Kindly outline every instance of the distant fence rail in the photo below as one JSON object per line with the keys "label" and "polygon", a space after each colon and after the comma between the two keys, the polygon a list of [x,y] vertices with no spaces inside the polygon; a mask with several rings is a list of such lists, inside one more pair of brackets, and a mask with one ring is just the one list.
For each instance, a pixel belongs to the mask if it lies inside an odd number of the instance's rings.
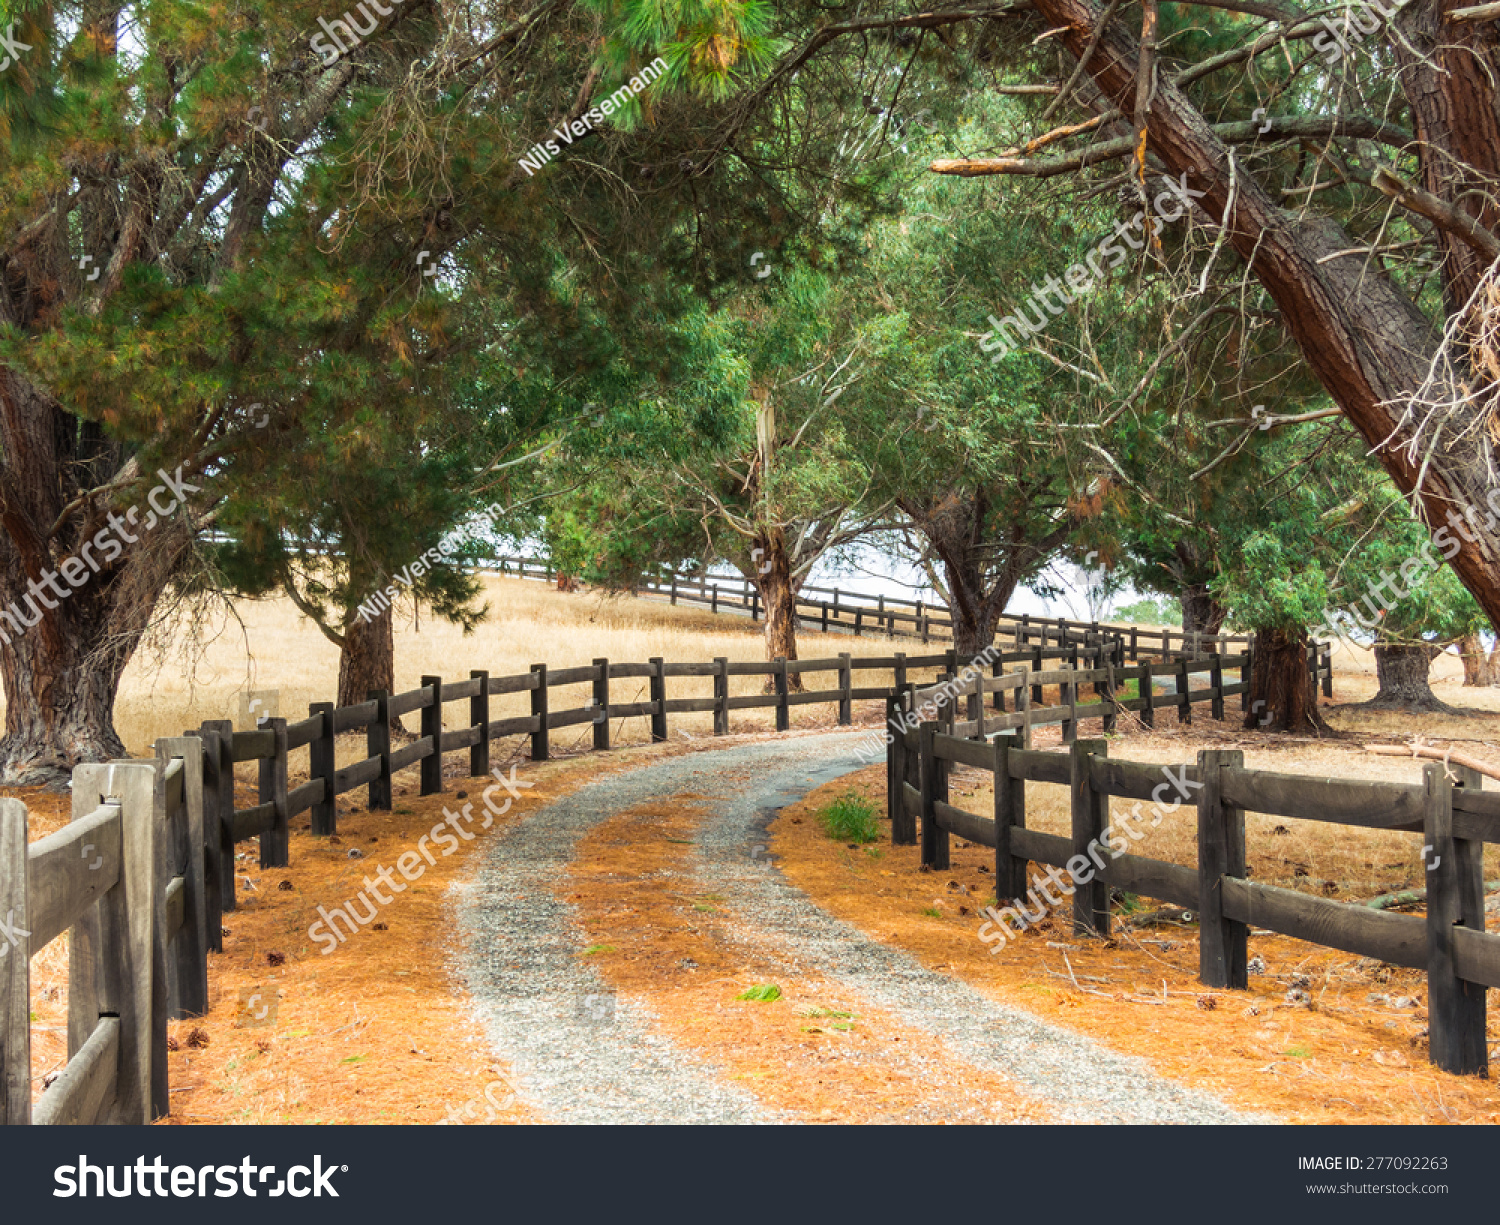
{"label": "distant fence rail", "polygon": [[[1111,799],[1156,800],[1165,777],[1161,766],[1108,759],[1108,741],[1078,739],[1072,730],[1087,708],[1076,706],[985,719],[983,697],[1013,689],[1022,700],[1035,675],[971,680],[954,700],[938,706],[939,717],[910,728],[910,717],[934,692],[912,688],[888,701],[887,791],[893,842],[921,845],[921,862],[938,870],[949,867],[949,834],[994,849],[997,905],[1027,894],[1029,861],[1073,873],[1073,925],[1077,932],[1109,936],[1111,887],[1189,908],[1200,918],[1200,981],[1215,988],[1246,989],[1250,925],[1427,973],[1430,1058],[1441,1069],[1460,1074],[1487,1073],[1486,987],[1500,988],[1500,935],[1485,933],[1483,844],[1500,842],[1500,794],[1483,792],[1481,774],[1466,767],[1428,763],[1420,785],[1331,779],[1245,769],[1240,750],[1201,750],[1195,766],[1170,767],[1197,795],[1197,867],[1192,868],[1131,854],[1116,854],[1095,871],[1108,837]],[[1250,881],[1246,869],[1246,812],[1421,834],[1427,889],[1426,918],[1399,915]],[[1071,837],[1048,834],[1026,827],[1027,783],[1066,786],[1071,794]],[[956,763],[988,772],[995,787],[992,813],[975,814],[950,804],[948,776]],[[1069,750],[1064,754],[1030,749],[1029,728],[1042,721],[1062,721]],[[957,718],[960,701],[967,707],[967,720]]]}
{"label": "distant fence rail", "polygon": [[[666,741],[672,714],[710,714],[714,735],[727,735],[733,711],[773,709],[777,731],[789,731],[792,706],[833,704],[840,725],[850,725],[855,701],[894,701],[897,695],[942,684],[971,670],[984,673],[968,697],[975,734],[1019,727],[1028,746],[1031,727],[1057,722],[1070,742],[1083,719],[1099,718],[1108,731],[1121,710],[1138,710],[1148,724],[1165,705],[1186,721],[1195,702],[1209,701],[1220,716],[1225,698],[1245,694],[1250,655],[1185,658],[1125,666],[1126,638],[1075,627],[1056,632],[1061,642],[987,652],[980,668],[955,652],[800,660],[623,663],[602,659],[567,669],[536,663],[524,674],[494,677],[481,670],[456,683],[427,675],[415,690],[393,695],[380,690],[352,707],[315,702],[304,721],[271,718],[255,730],[235,731],[230,720],[212,720],[181,737],[158,740],[155,760],[81,765],[73,770],[73,816],[67,828],[28,846],[26,806],[15,800],[0,801],[0,912],[13,943],[0,958],[0,1116],[9,1122],[144,1122],[168,1113],[167,1022],[208,1011],[207,953],[222,951],[222,916],[235,909],[235,847],[257,838],[262,869],[289,865],[290,819],[308,811],[313,837],[337,833],[336,797],[364,787],[370,809],[390,810],[395,773],[416,768],[421,796],[442,793],[445,756],[465,753],[469,777],[491,774],[493,742],[509,736],[527,737],[533,762],[551,757],[551,731],[592,724],[591,749],[610,750],[614,719],[649,718],[652,742]],[[31,1113],[29,957],[70,929],[68,1063]],[[367,757],[340,768],[334,756],[337,735],[364,731]],[[235,765],[256,762],[256,803],[236,807]],[[492,697],[525,693],[527,714],[492,718]],[[420,716],[419,736],[393,749],[393,721],[410,713]],[[730,677],[764,677],[769,692],[730,695]],[[645,681],[649,700],[620,701],[615,681]],[[831,675],[829,688],[794,693],[789,679]],[[291,756],[306,750],[307,782],[289,787]],[[892,684],[855,685],[855,672],[890,672]],[[695,679],[709,694],[670,696],[681,683]],[[1043,707],[1043,688],[1058,685],[1060,705]],[[1161,677],[1172,677],[1172,692],[1153,692]],[[572,697],[560,692],[586,685],[588,698]],[[1225,671],[1239,668],[1241,679],[1225,684]],[[446,715],[453,703],[464,713],[454,723]],[[1190,687],[1205,672],[1208,687]]]}

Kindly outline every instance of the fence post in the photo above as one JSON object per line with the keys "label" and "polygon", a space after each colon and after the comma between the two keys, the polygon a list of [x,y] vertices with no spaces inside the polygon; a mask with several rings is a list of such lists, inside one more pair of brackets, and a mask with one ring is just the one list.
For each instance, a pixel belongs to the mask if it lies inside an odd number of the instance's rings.
{"label": "fence post", "polygon": [[939,761],[934,754],[934,738],[941,728],[938,722],[923,722],[919,728],[919,757],[921,833],[921,863],[936,870],[946,870],[949,866],[949,840],[947,832],[937,825],[935,817],[935,803],[939,800],[947,801],[948,795],[946,763]]}
{"label": "fence post", "polygon": [[547,679],[547,664],[533,664],[530,669],[536,678],[531,694],[531,714],[538,724],[531,737],[531,761],[548,761],[550,753],[548,725],[549,717],[549,701]]}
{"label": "fence post", "polygon": [[893,655],[895,660],[894,675],[894,687],[898,693],[904,692],[908,685],[906,657],[904,652],[897,652]]}
{"label": "fence post", "polygon": [[265,868],[289,866],[289,825],[287,776],[288,772],[287,725],[285,718],[277,717],[268,721],[265,730],[272,732],[274,745],[272,757],[259,759],[259,803],[271,803],[273,807],[273,826],[260,837],[260,867]]}
{"label": "fence post", "polygon": [[205,867],[204,745],[197,737],[160,738],[156,746],[159,770],[164,781],[160,792],[165,801],[164,777],[167,766],[174,757],[183,759],[181,820],[171,832],[170,840],[162,840],[173,856],[167,866],[166,879],[181,875],[184,887],[183,926],[175,936],[174,979],[176,995],[173,1019],[205,1015],[209,1009],[207,966],[208,942]]}
{"label": "fence post", "polygon": [[838,657],[840,661],[839,678],[840,695],[838,706],[838,717],[840,726],[849,726],[852,722],[852,654],[847,652],[841,652]]}
{"label": "fence post", "polygon": [[1325,697],[1333,698],[1332,665],[1331,659],[1332,643],[1324,644],[1321,650],[1321,661],[1326,664],[1327,669],[1322,676],[1322,692]]}
{"label": "fence post", "polygon": [[[1073,744],[1077,738],[1077,715],[1078,683],[1075,677],[1060,684],[1060,704],[1068,708],[1070,716],[1063,720],[1061,726],[1061,736],[1063,744]],[[1059,664],[1062,671],[1071,671],[1071,665]]]}
{"label": "fence post", "polygon": [[487,670],[473,670],[470,674],[471,679],[479,681],[479,692],[470,698],[470,726],[478,729],[478,739],[470,748],[470,777],[484,777],[490,774],[490,765],[489,674]]}
{"label": "fence post", "polygon": [[1142,702],[1141,719],[1144,726],[1154,729],[1154,664],[1148,660],[1140,663],[1142,674],[1139,680],[1139,692]]}
{"label": "fence post", "polygon": [[[216,734],[218,761],[216,797],[218,806],[216,817],[206,819],[206,841],[217,840],[218,854],[210,856],[210,868],[218,867],[220,914],[234,912],[236,904],[236,888],[234,870],[233,815],[235,807],[235,776],[233,754],[233,721],[226,720],[204,721],[202,727]],[[221,925],[213,930],[217,951],[222,951]]]}
{"label": "fence post", "polygon": [[[1044,646],[1038,645],[1033,651],[1032,671],[1036,673],[1042,672],[1044,668]],[[1042,685],[1032,685],[1031,690],[1031,704],[1038,707],[1044,704]],[[1045,638],[1045,626],[1043,632]]]}
{"label": "fence post", "polygon": [[220,856],[221,852],[219,825],[220,752],[217,733],[205,725],[197,730],[191,730],[184,734],[198,737],[203,746],[204,876],[205,920],[207,946],[210,951],[222,953],[222,890]]}
{"label": "fence post", "polygon": [[674,573],[671,579],[670,592],[670,603],[675,606],[677,602],[677,579]]}
{"label": "fence post", "polygon": [[310,831],[313,837],[326,837],[336,833],[336,762],[334,722],[335,704],[326,702],[310,704],[309,713],[321,717],[319,732],[309,745],[310,778],[323,780],[324,789],[322,798],[313,804],[310,814]]}
{"label": "fence post", "polygon": [[1106,674],[1102,687],[1096,685],[1096,690],[1108,705],[1108,709],[1103,718],[1103,730],[1106,735],[1116,732],[1118,709],[1116,695],[1114,664],[1112,655],[1108,662],[1101,660],[1100,666],[1104,669]]}
{"label": "fence post", "polygon": [[609,674],[609,662],[607,658],[596,658],[593,663],[597,673],[592,683],[592,704],[595,709],[592,736],[592,746],[595,751],[607,751],[610,747],[609,701],[610,697]]}
{"label": "fence post", "polygon": [[1027,891],[1027,860],[1013,856],[1011,849],[1011,830],[1025,826],[1025,782],[1010,776],[1008,764],[1009,753],[1014,744],[1014,734],[1001,734],[993,741],[994,815],[996,830],[995,886],[998,906],[1007,900],[1023,897]]}
{"label": "fence post", "polygon": [[1211,699],[1211,719],[1222,721],[1224,717],[1222,654],[1215,653],[1212,658],[1210,666],[1210,682],[1213,695]]}
{"label": "fence post", "polygon": [[442,748],[443,726],[442,701],[442,682],[440,677],[422,676],[421,686],[430,691],[429,704],[421,708],[420,723],[420,734],[422,738],[432,740],[429,754],[421,759],[419,769],[420,795],[440,794],[443,790],[442,777]]}
{"label": "fence post", "polygon": [[0,960],[0,1125],[30,1125],[31,1119],[30,1003],[29,998],[29,934],[25,929],[29,906],[28,883],[28,815],[24,802],[0,798],[0,916],[4,916],[14,933],[4,945],[6,956]]}
{"label": "fence post", "polygon": [[666,697],[664,662],[661,657],[653,657],[649,661],[652,670],[649,680],[649,696],[654,709],[651,718],[651,739],[653,743],[665,742],[668,738],[667,712],[665,707]]}
{"label": "fence post", "polygon": [[[1023,683],[1015,688],[1015,712],[1020,719],[1018,746],[1023,749],[1031,749],[1030,698],[1030,689]],[[1012,669],[1012,673],[1027,673],[1027,665],[1019,664]]]}
{"label": "fence post", "polygon": [[1187,696],[1190,688],[1188,667],[1189,668],[1188,658],[1185,654],[1176,664],[1174,683],[1177,699],[1178,725],[1190,725],[1192,721],[1191,703]]}
{"label": "fence post", "polygon": [[752,592],[751,603],[752,623],[758,622],[760,598],[758,587]]}
{"label": "fence post", "polygon": [[73,770],[72,820],[82,820],[110,798],[120,804],[121,869],[118,881],[74,925],[70,938],[68,1050],[70,1058],[78,1053],[104,1016],[119,1019],[118,1070],[114,1103],[101,1123],[146,1124],[152,1117],[152,989],[159,974],[152,955],[153,928],[154,834],[153,793],[155,766],[147,763],[82,764]]}
{"label": "fence post", "polygon": [[727,657],[715,657],[714,692],[713,735],[718,736],[728,735],[729,731],[729,678]]}
{"label": "fence post", "polygon": [[[1423,822],[1428,899],[1426,924],[1430,1061],[1441,1069],[1459,1075],[1487,1074],[1486,1011],[1486,987],[1462,979],[1455,969],[1453,929],[1460,926],[1483,931],[1485,923],[1482,860],[1483,844],[1453,836],[1452,788],[1443,763],[1426,763],[1423,769],[1424,813]],[[1431,863],[1426,862],[1430,847]]]}
{"label": "fence post", "polygon": [[821,632],[825,634],[828,633],[829,625],[829,605],[825,602],[821,602],[820,606],[821,610]]}
{"label": "fence post", "polygon": [[886,769],[887,817],[892,827],[892,839],[894,844],[898,827],[898,813],[905,799],[900,791],[904,772],[904,764],[902,760],[904,753],[900,699],[894,692],[886,696],[884,729],[887,736]]}
{"label": "fence post", "polygon": [[711,613],[718,614],[719,588],[717,582],[711,586]]}
{"label": "fence post", "polygon": [[1129,652],[1129,657],[1132,662],[1138,662],[1138,628],[1133,626],[1130,631]]}
{"label": "fence post", "polygon": [[368,789],[368,809],[390,811],[392,804],[392,783],[390,762],[391,748],[391,732],[388,690],[372,690],[367,699],[377,703],[376,718],[367,726],[367,757],[379,757],[380,767],[377,777],[370,782]]}
{"label": "fence post", "polygon": [[777,701],[775,717],[776,729],[779,733],[789,730],[789,717],[787,663],[785,657],[776,657],[772,662],[772,682]]}
{"label": "fence post", "polygon": [[1248,925],[1224,916],[1222,883],[1225,876],[1246,879],[1245,828],[1244,810],[1223,803],[1221,773],[1224,768],[1242,768],[1244,756],[1241,750],[1200,750],[1197,757],[1200,788],[1197,793],[1200,945],[1200,979],[1207,986],[1240,989],[1248,988]]}
{"label": "fence post", "polygon": [[855,617],[854,622],[854,634],[857,638],[862,635],[862,621],[864,610],[862,607],[856,606],[854,610]]}
{"label": "fence post", "polygon": [[1070,752],[1071,805],[1071,837],[1073,854],[1066,867],[1074,882],[1073,907],[1073,929],[1075,933],[1092,932],[1107,939],[1110,931],[1109,888],[1101,873],[1103,869],[1097,848],[1090,857],[1090,844],[1102,843],[1103,830],[1108,823],[1109,796],[1096,792],[1091,782],[1091,757],[1107,755],[1107,742],[1098,738],[1072,741]]}

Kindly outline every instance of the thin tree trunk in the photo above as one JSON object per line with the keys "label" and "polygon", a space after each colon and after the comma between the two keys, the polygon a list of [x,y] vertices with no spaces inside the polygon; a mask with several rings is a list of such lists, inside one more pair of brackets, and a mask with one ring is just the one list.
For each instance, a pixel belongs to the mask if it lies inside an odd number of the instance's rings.
{"label": "thin tree trunk", "polygon": [[[765,571],[752,576],[761,596],[765,618],[765,647],[767,661],[779,658],[797,660],[797,622],[795,604],[798,588],[793,582],[783,533],[775,531],[756,541],[760,566]],[[800,674],[788,674],[788,690],[801,693],[803,687]]]}
{"label": "thin tree trunk", "polygon": [[1250,705],[1243,724],[1246,729],[1288,732],[1328,731],[1317,705],[1316,692],[1308,662],[1308,644],[1304,633],[1273,630],[1256,633],[1251,674]]}

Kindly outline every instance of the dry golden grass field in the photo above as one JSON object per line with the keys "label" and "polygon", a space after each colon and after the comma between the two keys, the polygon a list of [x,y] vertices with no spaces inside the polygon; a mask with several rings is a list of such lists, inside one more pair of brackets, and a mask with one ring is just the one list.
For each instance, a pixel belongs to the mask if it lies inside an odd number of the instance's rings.
{"label": "dry golden grass field", "polygon": [[[441,952],[451,937],[449,882],[462,879],[473,863],[467,853],[433,874],[388,928],[366,934],[360,956],[322,965],[303,935],[317,901],[357,891],[359,870],[346,858],[349,845],[376,843],[383,859],[404,851],[432,821],[445,797],[418,798],[414,769],[397,776],[395,811],[368,813],[358,790],[340,801],[339,839],[312,840],[304,819],[293,822],[290,868],[261,871],[250,846],[237,870],[251,886],[226,922],[225,954],[209,959],[215,1004],[209,1018],[175,1024],[173,1122],[437,1122],[447,1102],[474,1100],[497,1074]],[[1343,1115],[1318,1107],[1316,1117],[1432,1121],[1495,1118],[1487,1081],[1461,1085],[1426,1068],[1420,977],[1277,938],[1269,954],[1272,974],[1256,989],[1257,1002],[1213,1013],[1212,996],[1193,990],[1194,930],[1168,929],[1074,961],[1078,972],[1130,983],[1130,991],[1084,1028],[1106,1040],[1115,1026],[1123,1048],[1148,1053],[1152,1029],[1172,1018],[1172,1030],[1239,1104],[1309,1119],[1296,1095],[1342,1086]],[[471,636],[427,616],[397,627],[396,689],[415,688],[423,674],[465,679],[471,669],[510,674],[593,661],[761,660],[760,627],[736,618],[654,602],[558,592],[546,585],[493,577],[486,582],[491,619]],[[129,668],[116,710],[117,727],[135,755],[207,718],[237,717],[249,690],[276,690],[279,715],[303,718],[310,702],[332,700],[338,652],[285,601],[244,601],[219,621],[179,629],[172,647]],[[1460,666],[1451,656],[1434,666],[1435,691],[1466,718],[1372,714],[1352,707],[1376,690],[1368,653],[1335,652],[1335,699],[1324,702],[1334,734],[1326,739],[1255,734],[1195,710],[1196,722],[1179,728],[1169,714],[1152,733],[1123,717],[1110,756],[1160,763],[1191,761],[1200,747],[1241,747],[1248,765],[1317,776],[1418,781],[1422,763],[1364,753],[1365,741],[1422,737],[1500,766],[1500,689],[1462,689]],[[854,858],[877,888],[857,884],[841,845],[783,823],[777,836],[787,873],[817,901],[937,965],[978,981],[994,963],[971,937],[972,915],[986,901],[982,863],[988,852],[958,844],[953,877],[966,887],[938,897],[912,856],[889,847],[886,863]],[[1348,901],[1421,885],[1420,838],[1251,815],[1246,833],[1251,870],[1256,879]],[[649,747],[647,720],[629,719],[612,734],[631,748],[592,758],[588,725],[553,733],[553,753],[561,759],[522,772],[537,785],[505,820],[522,820],[526,811],[593,778],[710,744],[711,715],[672,716],[672,744]],[[33,1071],[37,1090],[65,1058],[66,939],[56,941],[33,960]],[[990,986],[1066,1025],[1094,1006],[1047,954],[1062,932],[1031,949],[1020,979],[999,978]],[[619,967],[620,983],[627,990],[658,990],[664,1026],[714,1058],[730,1058],[735,1043],[712,1043],[671,1006],[668,985]],[[919,643],[803,632],[804,658],[923,650]],[[1186,808],[1155,829],[1140,853],[1191,864],[1195,833]],[[1048,832],[1067,833],[1067,797],[1060,788],[1034,787],[1028,794],[1028,824]],[[275,1037],[236,1021],[237,1001],[247,990],[271,988],[282,1014]],[[1320,976],[1325,1009],[1317,1025],[1296,1011],[1281,1015],[1281,982]],[[67,820],[66,797],[29,790],[30,838],[43,837]],[[811,1074],[796,1100],[802,1118],[847,1117]],[[780,1061],[777,1032],[748,1035],[735,1056],[753,1076],[760,1061]],[[981,776],[960,770],[953,780],[954,803],[987,812],[987,786]],[[731,730],[736,738],[769,735],[772,711],[733,712]],[[831,704],[793,707],[793,730],[832,727]],[[627,843],[596,835],[591,845],[627,846],[601,855],[595,868],[631,868]],[[619,703],[646,700],[645,681],[617,681],[611,699]],[[366,756],[363,733],[340,738],[341,765]],[[526,695],[493,699],[493,719],[525,712]],[[670,696],[709,696],[708,679],[671,682]],[[875,728],[883,715],[879,702],[856,703],[856,720]],[[497,759],[525,761],[525,738],[496,745]],[[1174,1055],[1160,1069],[1193,1079],[1194,1058]],[[240,766],[241,805],[255,802],[253,766]],[[583,705],[587,685],[552,698],[553,710]],[[1136,996],[1169,978],[1166,1010]],[[1377,1104],[1384,1096],[1408,1092],[1414,1105],[1393,1112]],[[465,786],[456,753],[446,773],[450,797]],[[1238,1061],[1212,1063],[1206,1046],[1249,1052]],[[855,670],[856,686],[890,683],[890,673]],[[1416,1001],[1400,1010],[1364,1002],[1398,993]],[[1321,1067],[1294,1053],[1328,1043],[1329,1058]],[[759,678],[733,678],[733,693],[756,693]],[[1500,878],[1500,850],[1486,857],[1486,879]],[[602,906],[620,882],[596,876]],[[692,806],[661,816],[691,828]],[[305,775],[305,751],[293,755],[292,785]],[[515,1105],[502,1112],[501,1122],[530,1117]],[[1357,1082],[1373,1059],[1380,1071],[1369,1084]],[[1038,745],[1056,743],[1056,727],[1041,730]],[[683,1009],[704,1003],[689,992]],[[878,769],[863,784],[878,790]]]}

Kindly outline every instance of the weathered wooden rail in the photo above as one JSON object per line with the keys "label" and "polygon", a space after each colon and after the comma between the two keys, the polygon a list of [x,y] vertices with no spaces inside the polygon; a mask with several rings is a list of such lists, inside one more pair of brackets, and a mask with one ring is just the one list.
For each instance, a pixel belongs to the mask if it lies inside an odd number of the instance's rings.
{"label": "weathered wooden rail", "polygon": [[[1200,919],[1200,980],[1215,988],[1247,989],[1248,937],[1252,926],[1427,973],[1430,1059],[1443,1070],[1461,1074],[1487,1073],[1486,987],[1500,988],[1500,935],[1485,933],[1482,853],[1485,842],[1500,842],[1500,793],[1484,793],[1478,771],[1428,762],[1421,784],[1340,780],[1245,769],[1240,751],[1202,750],[1195,765],[1164,767],[1109,759],[1106,740],[1084,740],[1071,733],[1083,708],[1021,709],[1007,716],[984,718],[983,695],[1012,688],[1023,700],[1032,675],[967,685],[960,696],[970,717],[959,721],[956,701],[938,706],[938,717],[911,729],[909,716],[933,693],[911,690],[887,704],[894,732],[888,739],[887,784],[893,842],[920,845],[923,864],[948,868],[950,834],[995,849],[996,900],[1020,899],[1028,893],[1028,863],[1061,868],[1073,879],[1074,930],[1109,936],[1111,888],[1190,908]],[[1246,872],[1246,812],[1420,834],[1429,897],[1426,918],[1394,914],[1254,882]],[[1099,847],[1129,845],[1110,821],[1110,799],[1163,803],[1165,799],[1196,806],[1197,868],[1132,854],[1100,855]],[[1028,782],[1068,787],[1073,823],[1070,838],[1027,829],[1025,817]],[[993,810],[987,814],[971,813],[950,803],[948,777],[955,763],[989,772],[994,782]],[[1027,734],[1038,722],[1063,722],[1067,753],[1031,750]],[[1195,694],[1179,694],[1179,711],[1186,711]]]}

